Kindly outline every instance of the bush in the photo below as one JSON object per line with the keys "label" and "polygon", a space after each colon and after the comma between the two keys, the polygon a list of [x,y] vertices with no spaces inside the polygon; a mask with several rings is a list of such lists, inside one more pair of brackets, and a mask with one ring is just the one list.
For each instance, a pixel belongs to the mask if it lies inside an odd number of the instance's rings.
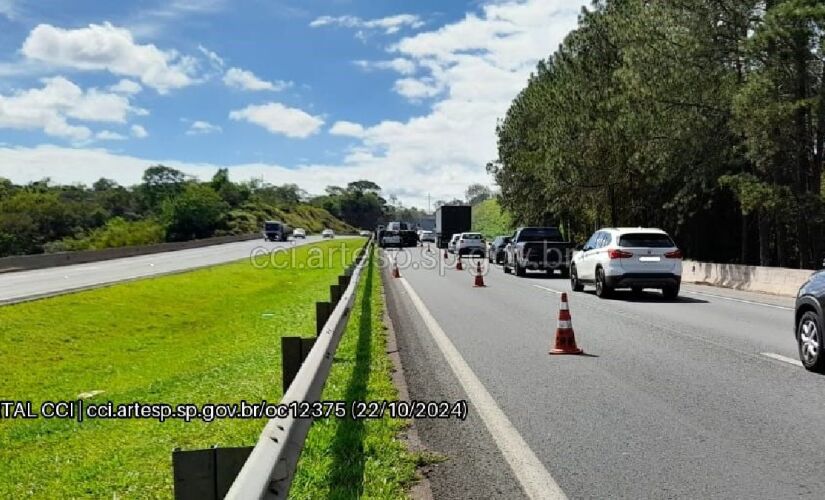
{"label": "bush", "polygon": [[163,226],[152,220],[144,220],[131,222],[119,217],[115,217],[107,222],[105,226],[94,230],[86,237],[76,238],[67,238],[45,244],[46,253],[52,253],[64,251],[93,250],[160,243],[165,240],[165,232]]}

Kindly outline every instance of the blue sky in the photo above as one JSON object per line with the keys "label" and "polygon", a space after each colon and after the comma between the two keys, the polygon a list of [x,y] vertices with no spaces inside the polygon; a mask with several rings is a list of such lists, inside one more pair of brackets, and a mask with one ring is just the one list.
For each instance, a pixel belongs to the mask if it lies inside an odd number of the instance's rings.
{"label": "blue sky", "polygon": [[466,185],[477,182],[493,185],[483,166],[495,157],[495,125],[538,61],[550,53],[574,25],[581,4],[560,0],[529,0],[506,2],[319,0],[167,0],[113,1],[0,0],[0,175],[21,183],[47,176],[62,183],[89,183],[104,175],[126,185],[137,183],[146,166],[162,162],[205,180],[224,165],[236,181],[259,176],[272,183],[296,182],[313,194],[327,186],[369,177],[407,205],[425,206],[428,193],[434,199],[461,196]]}

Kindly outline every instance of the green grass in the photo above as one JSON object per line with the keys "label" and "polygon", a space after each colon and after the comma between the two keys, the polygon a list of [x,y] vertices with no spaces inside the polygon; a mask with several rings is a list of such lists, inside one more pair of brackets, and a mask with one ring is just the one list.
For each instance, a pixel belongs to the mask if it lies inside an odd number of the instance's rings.
{"label": "green grass", "polygon": [[[310,431],[289,498],[304,499],[341,499],[358,498],[393,499],[406,497],[406,488],[416,478],[416,466],[421,457],[408,451],[404,443],[397,439],[398,434],[408,425],[406,421],[385,418],[377,420],[328,419],[316,421]],[[376,260],[372,258],[360,285],[360,292],[346,331],[339,346],[322,399],[329,400],[393,400],[399,397],[390,376],[392,365],[386,353],[386,328],[383,319],[382,287]]]}
{"label": "green grass", "polygon": [[[74,400],[82,391],[103,390],[91,401],[191,403],[280,400],[280,336],[287,335],[311,336],[314,332],[314,302],[326,298],[343,265],[340,258],[319,259],[308,252],[315,247],[340,257],[342,244],[351,252],[364,243],[360,238],[296,248],[296,263],[324,261],[329,263],[320,269],[256,269],[245,261],[0,308],[0,400]],[[174,448],[193,449],[217,446],[245,446],[255,442],[265,421],[230,419],[202,422],[139,420],[74,421],[37,419],[33,420],[0,420],[0,498],[43,497],[147,498],[172,496],[171,452]],[[374,287],[365,316],[378,328],[381,308]],[[374,382],[381,395],[392,391],[385,373]],[[364,301],[352,319],[356,325],[364,324]],[[349,334],[343,346],[351,346],[352,336],[366,335],[358,330]],[[381,341],[378,332],[366,340],[376,347]],[[373,395],[373,376],[369,376],[368,398]],[[335,367],[339,384],[341,365]],[[386,356],[380,351],[372,351],[376,357]]]}

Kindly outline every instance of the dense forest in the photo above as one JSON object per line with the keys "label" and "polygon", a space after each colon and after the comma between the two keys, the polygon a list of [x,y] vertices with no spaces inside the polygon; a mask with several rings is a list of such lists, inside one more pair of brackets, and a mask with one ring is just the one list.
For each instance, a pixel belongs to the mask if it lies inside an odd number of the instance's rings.
{"label": "dense forest", "polygon": [[345,187],[329,186],[323,196],[310,196],[294,184],[275,186],[256,180],[238,183],[230,181],[227,169],[220,169],[209,182],[201,182],[173,168],[157,165],[145,170],[140,185],[125,187],[103,177],[91,185],[54,185],[47,179],[20,186],[0,177],[0,256],[94,249],[186,240],[214,236],[260,232],[264,220],[280,220],[293,227],[301,227],[316,233],[327,227],[343,233],[359,228],[373,228],[378,223],[396,215],[413,218],[416,209],[405,209],[395,200],[392,204],[380,196],[380,186],[365,180],[350,183]]}
{"label": "dense forest", "polygon": [[579,16],[579,24],[552,55],[543,60],[498,126],[498,159],[487,166],[501,188],[500,202],[520,224],[560,223],[580,242],[598,226],[657,226],[669,231],[692,259],[818,269],[825,250],[825,214],[822,185],[823,146],[825,142],[825,31],[825,3],[820,0],[617,0],[596,2]]}

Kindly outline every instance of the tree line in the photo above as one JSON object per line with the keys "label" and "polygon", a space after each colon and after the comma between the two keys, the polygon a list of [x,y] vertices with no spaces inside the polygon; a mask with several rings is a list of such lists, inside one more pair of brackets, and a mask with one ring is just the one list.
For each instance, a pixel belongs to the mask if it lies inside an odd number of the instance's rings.
{"label": "tree line", "polygon": [[497,127],[498,158],[486,166],[501,188],[500,202],[519,224],[559,223],[580,242],[598,226],[657,226],[669,231],[692,259],[818,269],[825,251],[825,205],[823,201],[822,166],[825,141],[825,4],[819,0],[613,0],[595,2],[580,14],[578,25],[553,54],[542,60]]}
{"label": "tree line", "polygon": [[313,233],[329,227],[339,232],[353,231],[357,228],[371,228],[404,208],[389,203],[380,196],[381,187],[367,180],[354,181],[345,187],[329,186],[323,196],[311,196],[295,184],[274,185],[255,179],[243,182],[230,181],[228,169],[219,169],[210,181],[202,182],[176,169],[157,164],[144,170],[141,184],[126,187],[103,177],[91,185],[57,185],[46,179],[20,186],[0,177],[0,256],[95,249],[186,240],[216,236],[260,232],[264,220],[279,220],[293,227],[302,227]]}

